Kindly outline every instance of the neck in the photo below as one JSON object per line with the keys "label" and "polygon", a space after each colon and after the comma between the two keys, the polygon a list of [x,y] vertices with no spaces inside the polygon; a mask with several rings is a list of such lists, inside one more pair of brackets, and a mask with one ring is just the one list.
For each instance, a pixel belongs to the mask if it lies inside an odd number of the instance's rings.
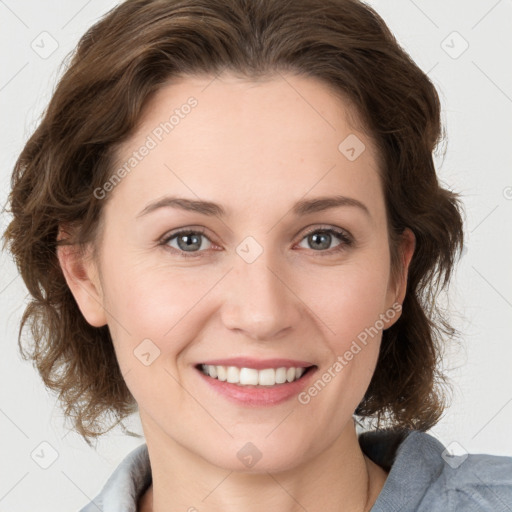
{"label": "neck", "polygon": [[165,440],[150,428],[145,428],[153,482],[140,501],[138,511],[143,512],[177,512],[189,511],[228,512],[241,510],[255,512],[263,509],[278,510],[285,512],[302,512],[306,510],[321,510],[325,512],[365,512],[371,509],[386,480],[387,473],[363,454],[358,442],[354,424],[351,420],[341,434],[330,447],[316,456],[287,471],[252,473],[232,471],[211,464],[172,440],[167,436]]}

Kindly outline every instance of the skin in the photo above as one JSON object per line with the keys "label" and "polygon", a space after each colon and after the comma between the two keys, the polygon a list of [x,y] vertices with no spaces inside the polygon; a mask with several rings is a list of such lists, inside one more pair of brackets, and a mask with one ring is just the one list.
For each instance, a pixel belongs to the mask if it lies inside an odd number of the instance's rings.
{"label": "skin", "polygon": [[[262,510],[369,511],[385,482],[387,473],[364,455],[359,447],[352,415],[368,387],[376,365],[381,338],[381,331],[307,405],[300,404],[296,397],[277,405],[252,409],[229,402],[204,384],[194,365],[208,359],[241,356],[262,358],[284,357],[316,363],[319,378],[360,334],[405,297],[408,267],[414,250],[414,235],[407,229],[402,241],[403,271],[398,283],[392,283],[384,198],[377,170],[377,157],[370,138],[350,125],[346,105],[319,80],[291,75],[279,75],[256,83],[225,74],[216,78],[187,76],[162,88],[149,104],[137,132],[118,150],[119,162],[124,162],[171,113],[193,95],[199,104],[110,192],[104,207],[104,224],[97,258],[63,247],[59,249],[60,262],[70,287],[86,320],[96,326],[108,324],[124,379],[137,402],[151,462],[153,483],[139,502],[139,510],[156,512]],[[137,218],[146,205],[169,194],[219,203],[230,213],[225,219],[164,207]],[[289,211],[297,200],[335,194],[345,195],[365,203],[371,215],[349,205],[295,218]],[[183,258],[176,238],[165,247],[157,241],[172,230],[200,227],[206,230],[197,258]],[[355,244],[335,253],[331,249],[345,243],[333,235],[329,247],[317,249],[307,231],[315,226],[340,228],[352,234]],[[355,161],[349,161],[337,148],[349,134],[355,134],[367,147]],[[146,338],[159,347],[160,355],[147,367],[134,356],[134,349]],[[253,263],[247,263],[235,250],[248,235],[254,238],[264,251]],[[263,456],[251,469],[242,464],[236,454],[250,440]],[[383,328],[389,328],[400,316],[398,312]]]}

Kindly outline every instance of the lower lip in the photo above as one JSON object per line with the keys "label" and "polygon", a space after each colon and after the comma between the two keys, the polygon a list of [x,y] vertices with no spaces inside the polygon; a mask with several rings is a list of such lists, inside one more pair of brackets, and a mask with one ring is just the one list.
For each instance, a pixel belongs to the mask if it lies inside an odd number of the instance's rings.
{"label": "lower lip", "polygon": [[216,391],[231,401],[243,406],[255,407],[270,406],[279,404],[288,400],[301,392],[306,387],[317,368],[313,367],[306,372],[301,378],[295,381],[271,386],[242,386],[213,378],[206,375],[200,370],[195,368],[204,381]]}

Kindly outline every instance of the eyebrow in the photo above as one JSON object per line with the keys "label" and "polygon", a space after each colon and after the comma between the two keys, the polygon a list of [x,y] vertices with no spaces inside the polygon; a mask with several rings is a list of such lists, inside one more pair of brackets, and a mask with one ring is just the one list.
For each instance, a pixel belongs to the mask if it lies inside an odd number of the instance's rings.
{"label": "eyebrow", "polygon": [[[147,205],[137,216],[137,218],[141,217],[161,208],[176,208],[209,216],[226,217],[227,213],[225,209],[220,205],[211,201],[195,200],[173,196],[167,196]],[[339,195],[335,196],[324,196],[311,199],[303,199],[294,204],[291,210],[292,214],[296,216],[302,216],[334,208],[343,207],[354,207],[364,212],[367,216],[372,217],[366,205],[356,199]]]}

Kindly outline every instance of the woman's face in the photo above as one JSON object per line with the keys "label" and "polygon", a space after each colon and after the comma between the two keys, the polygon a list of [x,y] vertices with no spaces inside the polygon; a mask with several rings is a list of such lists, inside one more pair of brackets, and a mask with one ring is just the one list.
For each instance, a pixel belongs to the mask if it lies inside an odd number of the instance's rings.
{"label": "woman's face", "polygon": [[[90,272],[104,310],[81,304],[82,311],[92,324],[108,323],[122,373],[137,402],[147,442],[178,446],[220,467],[237,470],[251,469],[248,457],[257,460],[253,471],[290,469],[322,452],[352,425],[352,415],[369,385],[377,360],[382,331],[398,319],[404,287],[395,288],[390,279],[390,261],[384,199],[377,172],[376,155],[369,139],[348,124],[344,104],[314,79],[287,75],[256,83],[226,75],[216,78],[187,77],[164,88],[154,97],[135,135],[120,148],[118,164],[114,169],[119,179],[94,194],[107,197],[99,257],[99,280]],[[198,365],[241,357],[222,366],[287,369],[275,372],[279,379],[297,374],[288,367],[313,367],[297,382],[256,387],[225,382],[203,375]],[[170,197],[191,201],[216,203],[193,210],[170,205]],[[315,198],[349,197],[345,204],[327,208],[315,208]],[[265,379],[274,373],[243,370],[244,379]],[[236,378],[237,370],[228,370],[228,379]]]}

